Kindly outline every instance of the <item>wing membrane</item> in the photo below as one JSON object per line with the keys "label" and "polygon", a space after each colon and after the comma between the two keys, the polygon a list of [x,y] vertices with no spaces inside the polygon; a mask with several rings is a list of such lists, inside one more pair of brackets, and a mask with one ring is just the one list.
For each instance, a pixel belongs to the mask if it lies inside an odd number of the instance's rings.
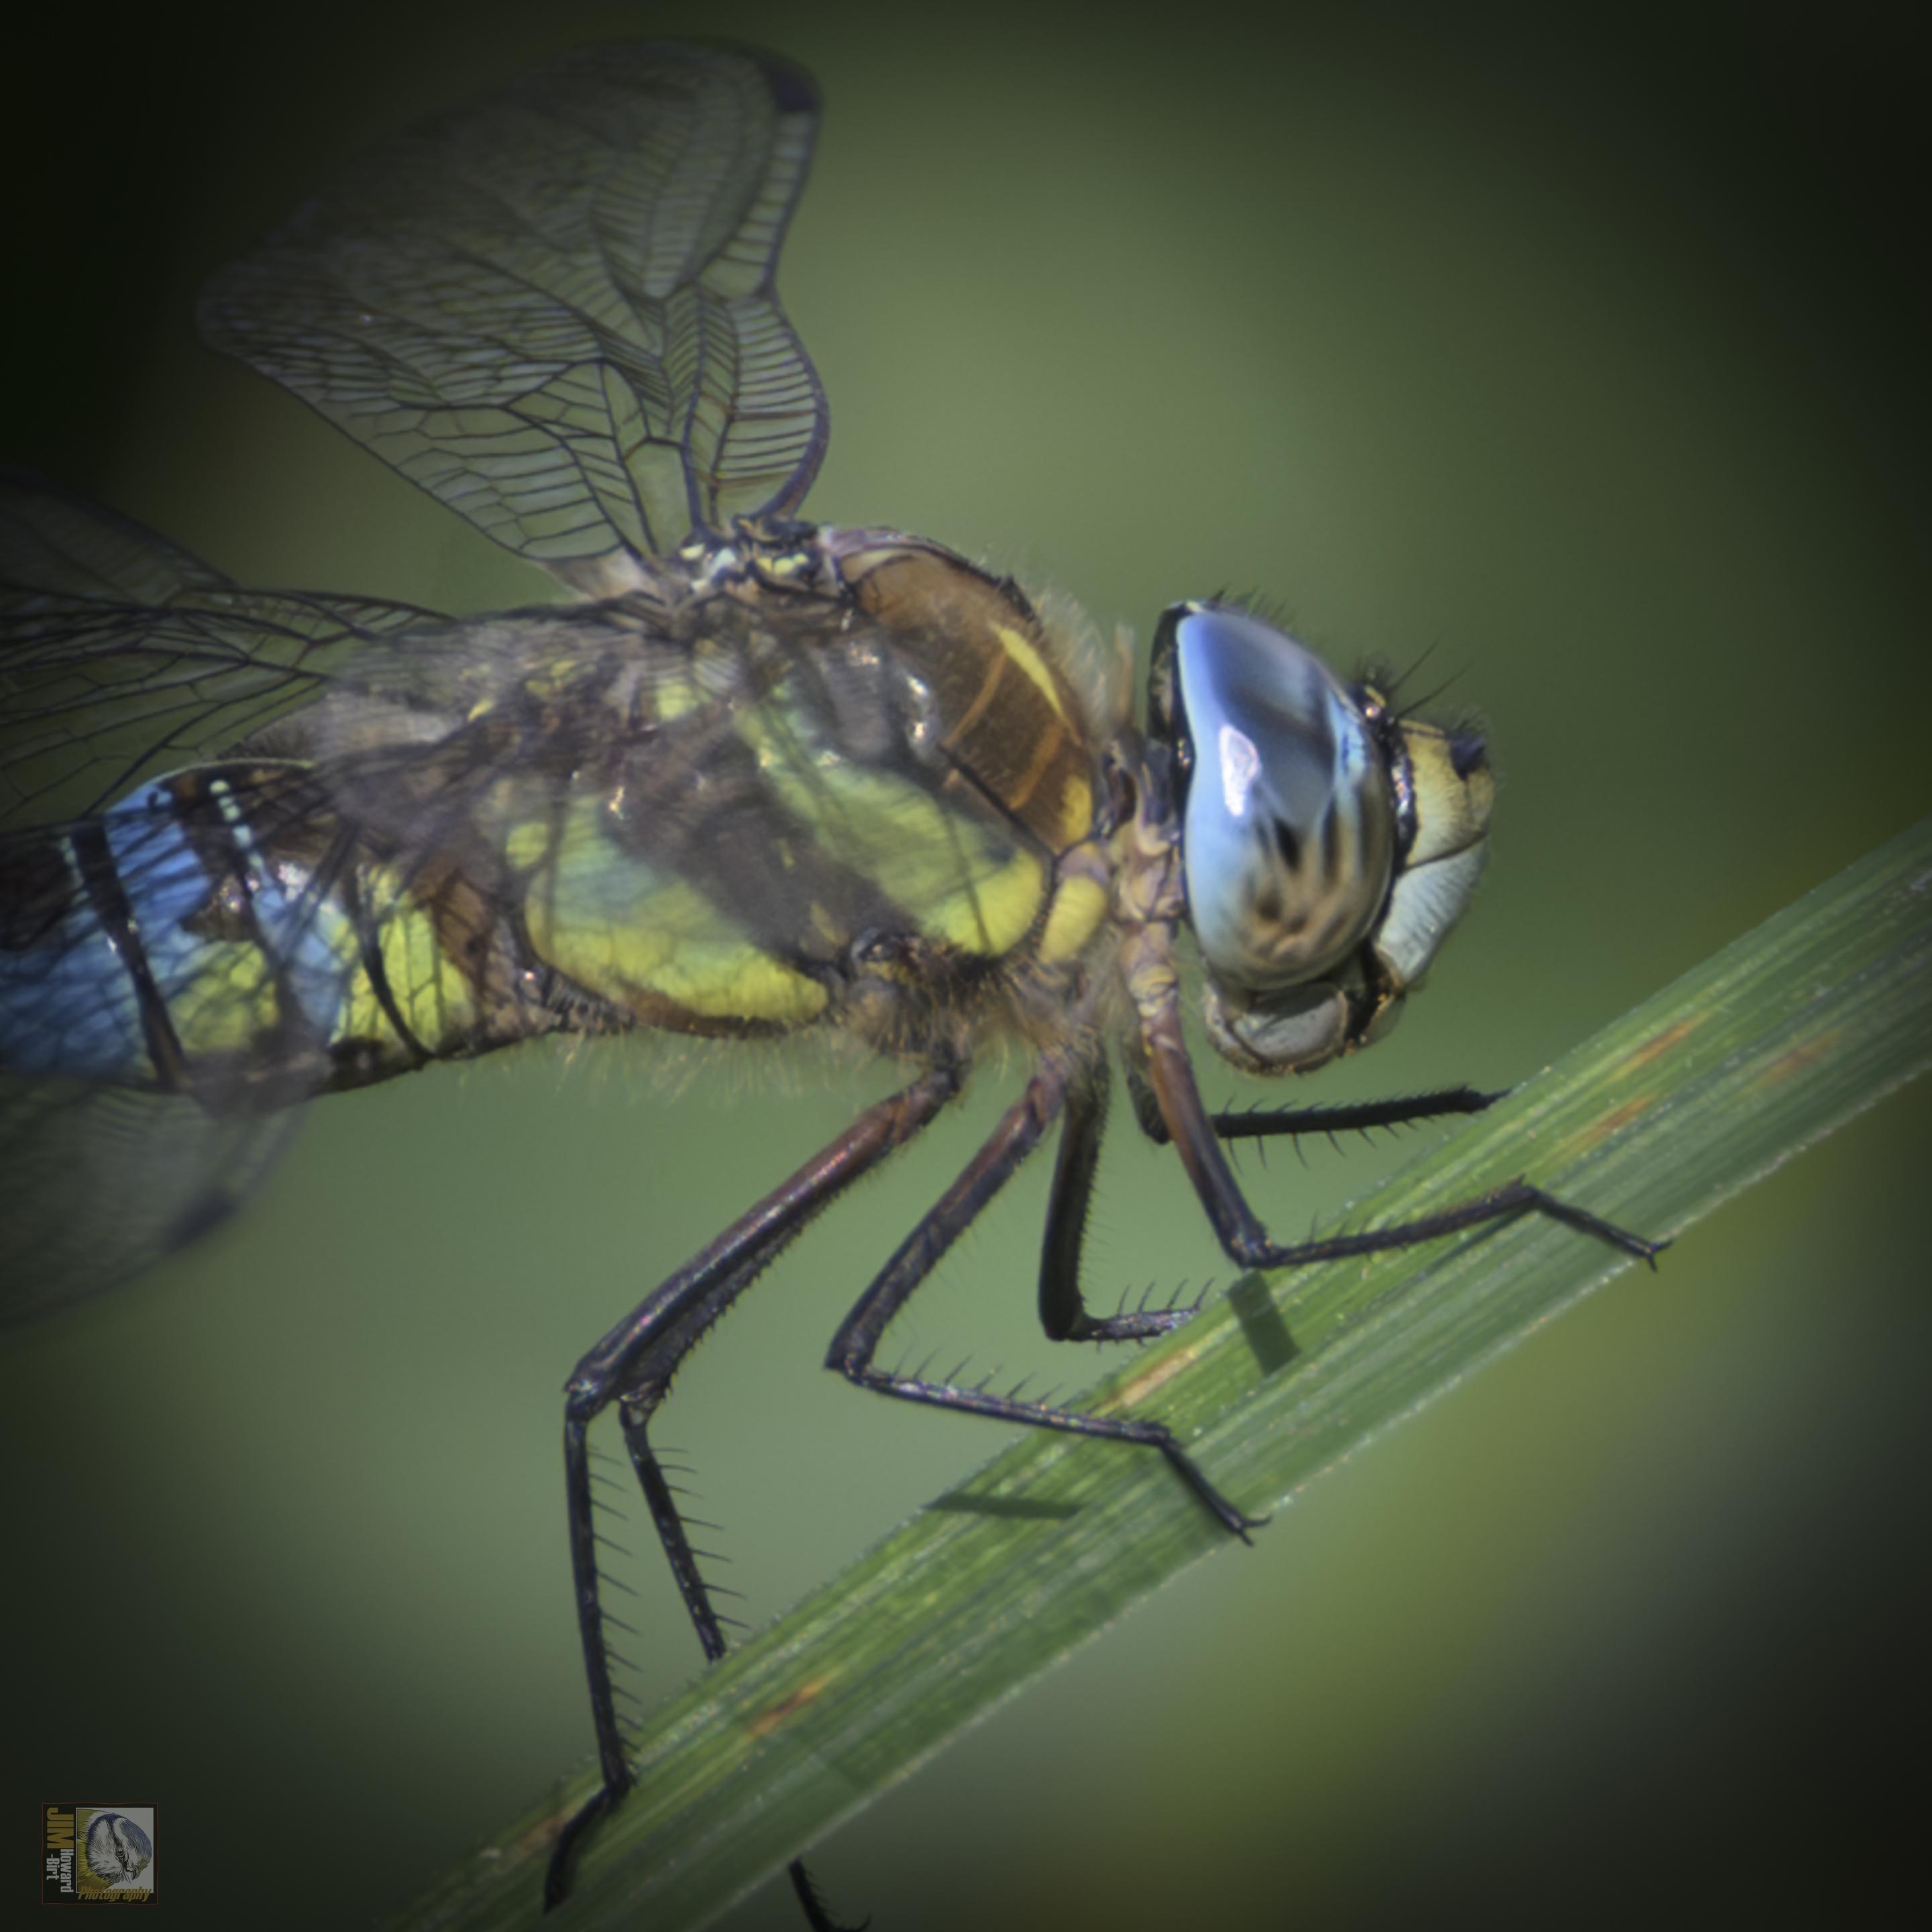
{"label": "wing membrane", "polygon": [[[28,473],[0,472],[0,907],[16,914],[31,892],[36,826],[95,813],[143,779],[224,750],[317,697],[351,655],[376,640],[438,621],[430,612],[371,599],[246,590],[144,527]],[[7,1258],[0,1321],[28,1316],[135,1274],[223,1219],[259,1183],[294,1134],[300,1111],[224,1114],[190,1098],[0,1071],[0,1246]]]}
{"label": "wing membrane", "polygon": [[0,1218],[8,1260],[0,1292],[0,1322],[28,1319],[128,1277],[210,1230],[245,1198],[280,1157],[300,1120],[300,1110],[221,1118],[188,1099],[57,1081],[30,1081],[0,1073]]}
{"label": "wing membrane", "polygon": [[795,510],[823,458],[828,417],[814,370],[780,308],[772,284],[778,252],[808,164],[818,104],[808,76],[772,56],[739,49],[642,43],[584,46],[488,102],[396,139],[353,165],[261,248],[215,278],[200,311],[205,338],[280,382],[496,540],[588,595],[614,594],[638,581],[640,560],[674,548],[692,528],[722,529],[734,515]]}
{"label": "wing membrane", "polygon": [[0,482],[0,829],[78,818],[96,811],[145,778],[223,751],[315,696],[352,652],[376,638],[440,620],[416,607],[349,596],[247,590],[145,528],[34,476],[8,471]]}

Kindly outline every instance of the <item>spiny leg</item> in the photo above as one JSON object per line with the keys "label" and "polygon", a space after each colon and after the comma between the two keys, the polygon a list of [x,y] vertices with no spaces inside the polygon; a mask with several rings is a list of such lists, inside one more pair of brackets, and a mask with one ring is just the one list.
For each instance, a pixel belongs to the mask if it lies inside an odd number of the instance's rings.
{"label": "spiny leg", "polygon": [[1426,1094],[1372,1101],[1302,1108],[1258,1108],[1213,1112],[1208,1118],[1214,1132],[1222,1141],[1337,1134],[1414,1124],[1439,1118],[1478,1114],[1505,1096],[1505,1091],[1485,1092],[1466,1085]]}
{"label": "spiny leg", "polygon": [[1170,998],[1142,1010],[1142,1036],[1148,1055],[1148,1075],[1162,1119],[1226,1254],[1244,1268],[1293,1266],[1412,1246],[1488,1222],[1508,1220],[1531,1212],[1542,1214],[1651,1264],[1667,1244],[1636,1236],[1520,1178],[1468,1201],[1412,1222],[1286,1246],[1275,1243],[1248,1204],[1227,1163],[1214,1120],[1202,1103],[1181,1034],[1178,1004]]}
{"label": "spiny leg", "polygon": [[1080,1286],[1082,1253],[1096,1173],[1108,1111],[1109,1087],[1107,1064],[1099,1058],[1080,1064],[1066,1082],[1064,1117],[1043,1234],[1038,1288],[1039,1318],[1046,1335],[1054,1341],[1104,1342],[1145,1340],[1169,1331],[1192,1317],[1198,1304],[1119,1312],[1108,1316],[1094,1316],[1086,1310]]}
{"label": "spiny leg", "polygon": [[[1052,1340],[1103,1342],[1145,1340],[1171,1330],[1191,1319],[1200,1305],[1198,1300],[1156,1309],[1123,1310],[1109,1316],[1094,1316],[1087,1311],[1080,1288],[1081,1251],[1109,1100],[1106,1070],[1102,1063],[1070,1083],[1042,1247],[1039,1292],[1041,1325]],[[1317,1108],[1231,1111],[1206,1116],[1214,1134],[1222,1140],[1339,1133],[1480,1112],[1504,1096],[1466,1086],[1413,1096]],[[1172,1140],[1150,1082],[1130,1064],[1129,1089],[1138,1126],[1157,1145]]]}
{"label": "spiny leg", "polygon": [[1042,1055],[1022,1097],[1007,1112],[970,1164],[904,1241],[842,1323],[828,1351],[827,1364],[857,1384],[901,1400],[1055,1431],[1147,1445],[1159,1450],[1226,1528],[1244,1538],[1260,1521],[1246,1516],[1217,1492],[1165,1425],[1153,1420],[1099,1416],[878,1370],[872,1364],[883,1332],[952,1244],[1013,1174],[1069,1102],[1070,1088],[1082,1078],[1082,1069]]}
{"label": "spiny leg", "polygon": [[[1215,1135],[1224,1140],[1336,1134],[1413,1124],[1438,1118],[1477,1114],[1506,1097],[1508,1090],[1485,1091],[1466,1084],[1424,1094],[1373,1101],[1303,1108],[1256,1108],[1210,1112],[1205,1116]],[[1126,1072],[1136,1122],[1142,1132],[1157,1145],[1169,1145],[1172,1137],[1150,1078],[1130,1064]]]}
{"label": "spiny leg", "polygon": [[1505,1222],[1537,1212],[1643,1262],[1654,1271],[1656,1256],[1670,1244],[1669,1239],[1654,1241],[1634,1234],[1520,1178],[1431,1216],[1358,1232],[1282,1245],[1268,1244],[1244,1258],[1245,1265],[1258,1269],[1298,1266],[1418,1245],[1488,1222]]}
{"label": "spiny leg", "polygon": [[[570,1544],[578,1620],[604,1786],[568,1820],[554,1846],[544,1885],[546,1910],[566,1894],[573,1861],[589,1830],[617,1803],[632,1781],[617,1719],[601,1603],[588,1447],[590,1424],[614,1401],[626,1447],[684,1603],[710,1661],[725,1650],[724,1633],[661,1462],[648,1442],[647,1426],[688,1352],[812,1217],[845,1188],[917,1132],[958,1093],[962,1076],[950,1060],[933,1066],[901,1092],[866,1109],[848,1129],[664,1282],[582,1358],[566,1386],[565,1452]],[[814,1932],[837,1932],[800,1861],[791,1862],[790,1880]]]}

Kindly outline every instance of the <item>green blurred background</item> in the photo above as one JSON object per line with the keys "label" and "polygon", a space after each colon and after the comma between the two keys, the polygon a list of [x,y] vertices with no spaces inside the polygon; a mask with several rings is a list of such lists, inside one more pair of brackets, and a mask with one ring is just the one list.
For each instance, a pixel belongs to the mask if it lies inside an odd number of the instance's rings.
{"label": "green blurred background", "polygon": [[[816,513],[927,532],[1146,633],[1165,602],[1226,587],[1264,590],[1340,662],[1418,657],[1486,716],[1504,780],[1492,871],[1468,929],[1394,1039],[1307,1098],[1517,1080],[1926,809],[1928,388],[1923,216],[1906,176],[1931,65],[1905,11],[1743,6],[1283,9],[1264,33],[1196,5],[1156,26],[1048,10],[351,5],[297,16],[51,18],[10,126],[8,454],[54,471],[253,582],[350,589],[471,610],[540,595],[534,579],[270,386],[196,346],[194,289],[367,140],[596,35],[702,31],[780,46],[820,75],[830,116],[782,284],[835,410]],[[1925,1688],[1928,1307],[1922,1194],[1932,1104],[1920,1090],[1861,1121],[1302,1496],[1258,1543],[1197,1569],[817,1851],[820,1879],[884,1932],[958,1926],[1877,1922],[1921,1824],[1882,1754],[1912,1741]],[[622,1308],[845,1120],[884,1075],[672,1060],[622,1049],[511,1058],[324,1105],[251,1212],[153,1280],[0,1349],[8,1538],[7,1842],[46,1797],[154,1800],[176,1924],[358,1924],[400,1904],[587,1751],[560,1511],[560,1386],[578,1353]],[[760,1621],[990,1454],[998,1430],[863,1400],[816,1366],[843,1308],[1012,1088],[989,1068],[964,1110],[804,1242],[688,1369],[667,1420]],[[1045,1172],[1023,1177],[898,1330],[908,1348],[1069,1373],[1033,1331],[1030,1294]],[[1226,1272],[1173,1161],[1122,1136],[1103,1174],[1090,1280],[1167,1287]],[[1401,1150],[1358,1146],[1271,1166],[1256,1197],[1287,1232],[1368,1186]],[[697,1652],[638,1515],[644,1701],[686,1680]],[[735,1932],[797,1922],[783,1888],[766,1887],[728,1919]]]}

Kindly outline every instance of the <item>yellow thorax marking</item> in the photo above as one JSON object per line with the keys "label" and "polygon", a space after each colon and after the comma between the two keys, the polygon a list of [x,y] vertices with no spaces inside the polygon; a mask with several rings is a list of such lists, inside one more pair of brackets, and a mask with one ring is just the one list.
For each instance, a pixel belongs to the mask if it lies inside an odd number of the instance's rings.
{"label": "yellow thorax marking", "polygon": [[949,749],[957,745],[977,724],[991,703],[1004,676],[1007,664],[1012,661],[1010,655],[1004,651],[991,656],[988,668],[980,688],[970,704],[946,732],[941,742]]}
{"label": "yellow thorax marking", "polygon": [[1078,955],[1101,925],[1108,910],[1110,895],[1107,886],[1097,879],[1077,875],[1064,880],[1055,890],[1039,944],[1037,957],[1043,964],[1054,964]]}
{"label": "yellow thorax marking", "polygon": [[1065,710],[1058,683],[1049,664],[1034,644],[1020,632],[1007,626],[996,624],[992,628],[1006,652],[1041,691],[1056,716],[1065,722]]}
{"label": "yellow thorax marking", "polygon": [[1058,722],[1040,735],[1028,767],[1006,790],[1004,802],[1010,809],[1018,812],[1026,806],[1041,781],[1058,756],[1067,734],[1064,722]]}
{"label": "yellow thorax marking", "polygon": [[1092,829],[1094,813],[1092,788],[1085,777],[1077,773],[1070,777],[1063,788],[1060,803],[1060,821],[1064,836],[1070,839],[1083,838]]}

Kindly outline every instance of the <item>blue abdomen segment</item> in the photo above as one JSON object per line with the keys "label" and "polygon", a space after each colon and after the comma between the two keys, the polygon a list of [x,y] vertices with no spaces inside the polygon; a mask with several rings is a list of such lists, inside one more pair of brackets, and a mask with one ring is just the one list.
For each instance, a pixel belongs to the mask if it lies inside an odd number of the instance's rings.
{"label": "blue abdomen segment", "polygon": [[200,773],[147,787],[133,800],[92,820],[14,837],[0,858],[0,1066],[15,1072],[189,1090],[317,1056],[333,1034],[359,950],[353,923],[308,866],[272,857],[257,842],[237,788],[218,776]]}

